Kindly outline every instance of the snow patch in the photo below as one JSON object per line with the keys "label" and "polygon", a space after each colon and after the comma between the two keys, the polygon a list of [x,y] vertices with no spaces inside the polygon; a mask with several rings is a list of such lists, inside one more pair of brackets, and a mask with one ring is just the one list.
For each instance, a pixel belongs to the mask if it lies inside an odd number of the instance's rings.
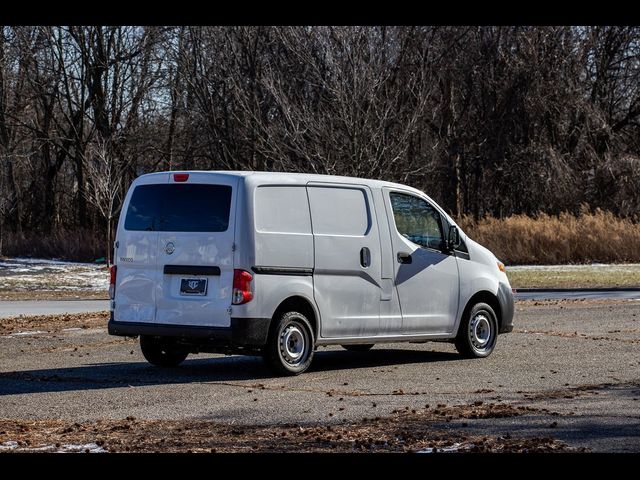
{"label": "snow patch", "polygon": [[68,262],[44,259],[34,259],[18,257],[0,261],[0,289],[4,290],[21,291],[49,290],[56,291],[104,291],[108,290],[109,274],[105,265],[88,263]]}
{"label": "snow patch", "polygon": [[58,447],[55,445],[46,445],[38,447],[21,447],[17,441],[7,441],[0,444],[0,451],[5,451],[36,452],[65,453],[80,453],[84,452],[95,453],[106,453],[108,451],[94,443],[82,444],[63,444]]}
{"label": "snow patch", "polygon": [[418,453],[434,453],[434,449],[438,453],[450,453],[457,452],[461,450],[467,450],[473,448],[475,444],[469,444],[455,443],[449,446],[437,448],[428,448],[415,452]]}
{"label": "snow patch", "polygon": [[44,331],[23,331],[14,333],[4,336],[10,338],[24,336],[29,336],[46,333],[48,333]]}

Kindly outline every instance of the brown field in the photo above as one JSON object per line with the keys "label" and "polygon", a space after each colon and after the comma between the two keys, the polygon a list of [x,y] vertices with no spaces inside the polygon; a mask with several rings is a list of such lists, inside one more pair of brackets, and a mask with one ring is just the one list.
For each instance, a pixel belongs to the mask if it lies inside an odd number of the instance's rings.
{"label": "brown field", "polygon": [[628,287],[640,288],[640,264],[609,264],[605,265],[563,265],[540,267],[507,267],[507,273],[511,286],[515,288],[589,288],[612,287]]}
{"label": "brown field", "polygon": [[487,217],[478,221],[466,216],[458,220],[461,226],[469,236],[494,252],[496,256],[508,265],[523,265],[534,264],[545,265],[556,264],[605,263],[640,263],[640,224],[616,216],[609,212],[597,210],[593,213],[586,213],[576,216],[566,213],[555,216],[540,214],[535,218],[524,215],[517,215],[502,219]]}

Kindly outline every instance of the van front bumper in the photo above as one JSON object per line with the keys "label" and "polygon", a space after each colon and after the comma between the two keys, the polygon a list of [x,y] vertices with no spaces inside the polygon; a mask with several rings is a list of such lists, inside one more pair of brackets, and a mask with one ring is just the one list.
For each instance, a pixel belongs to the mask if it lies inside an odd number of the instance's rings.
{"label": "van front bumper", "polygon": [[507,284],[501,283],[500,282],[497,295],[500,308],[501,318],[499,333],[508,333],[512,331],[514,327],[513,325],[514,309],[514,298],[512,290]]}
{"label": "van front bumper", "polygon": [[231,327],[214,327],[166,324],[115,321],[112,314],[108,324],[108,334],[119,336],[134,336],[143,335],[167,337],[175,338],[185,343],[232,348],[236,347],[261,348],[266,344],[271,319],[251,318],[231,318]]}

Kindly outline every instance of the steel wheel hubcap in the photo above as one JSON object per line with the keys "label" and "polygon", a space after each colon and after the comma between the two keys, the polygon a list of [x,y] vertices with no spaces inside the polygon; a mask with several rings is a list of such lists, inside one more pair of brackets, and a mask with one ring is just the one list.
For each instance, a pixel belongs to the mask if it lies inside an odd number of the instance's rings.
{"label": "steel wheel hubcap", "polygon": [[306,342],[304,333],[295,325],[289,325],[284,330],[281,336],[280,343],[280,349],[286,362],[291,364],[295,364],[299,362],[305,353]]}
{"label": "steel wheel hubcap", "polygon": [[491,323],[484,313],[478,313],[472,320],[470,323],[470,334],[471,342],[475,348],[480,349],[487,347],[490,341],[492,332],[491,331]]}

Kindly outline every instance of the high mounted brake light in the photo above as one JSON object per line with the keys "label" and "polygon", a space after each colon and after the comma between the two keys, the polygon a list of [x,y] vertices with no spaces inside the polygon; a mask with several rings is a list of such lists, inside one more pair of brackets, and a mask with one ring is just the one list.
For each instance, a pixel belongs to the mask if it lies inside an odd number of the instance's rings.
{"label": "high mounted brake light", "polygon": [[188,180],[189,176],[189,174],[187,173],[175,173],[174,176],[174,181],[177,182],[184,182]]}

